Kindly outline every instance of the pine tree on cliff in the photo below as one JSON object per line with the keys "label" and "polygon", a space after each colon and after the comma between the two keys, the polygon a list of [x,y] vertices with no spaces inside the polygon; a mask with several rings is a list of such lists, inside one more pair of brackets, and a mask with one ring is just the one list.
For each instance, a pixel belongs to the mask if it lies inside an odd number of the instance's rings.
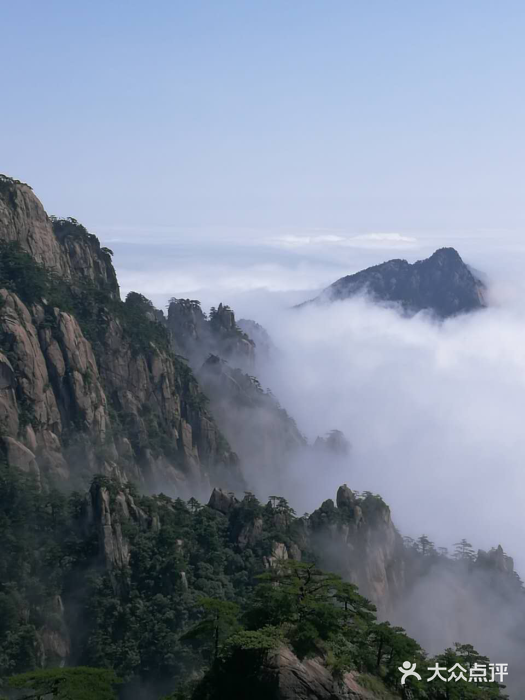
{"label": "pine tree on cliff", "polygon": [[417,542],[417,546],[422,555],[425,556],[435,553],[435,544],[429,539],[427,535],[423,534],[418,538]]}
{"label": "pine tree on cliff", "polygon": [[460,560],[475,560],[475,552],[471,543],[469,543],[464,537],[462,540],[454,545],[455,549],[454,554],[454,558]]}

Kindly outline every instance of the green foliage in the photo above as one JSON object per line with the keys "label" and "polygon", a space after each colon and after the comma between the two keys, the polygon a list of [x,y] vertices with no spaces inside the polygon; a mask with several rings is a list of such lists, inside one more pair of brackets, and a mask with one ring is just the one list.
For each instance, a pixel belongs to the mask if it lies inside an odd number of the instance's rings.
{"label": "green foliage", "polygon": [[146,353],[151,350],[152,344],[166,351],[169,351],[169,336],[164,326],[156,320],[154,307],[151,301],[138,292],[130,292],[127,296],[124,304],[120,306],[120,318],[125,328],[127,337],[135,352]]}
{"label": "green foliage", "polygon": [[246,340],[253,344],[248,335],[240,329],[234,321],[233,313],[230,307],[221,303],[218,308],[211,307],[208,317],[211,331],[218,336],[222,336],[223,339],[237,340],[239,339]]}
{"label": "green foliage", "polygon": [[237,606],[243,606],[255,583],[255,576],[262,571],[262,563],[249,549],[241,556],[231,541],[227,518],[192,499],[189,504],[162,495],[154,498],[141,498],[136,501],[149,517],[158,519],[160,529],[145,529],[128,522],[126,526],[126,534],[131,546],[129,569],[117,595],[108,576],[98,577],[85,593],[86,606],[85,622],[89,627],[82,653],[85,664],[112,666],[128,680],[138,673],[145,679],[183,681],[190,671],[212,661],[221,642],[237,628],[235,623]]}
{"label": "green foliage", "polygon": [[225,697],[235,700],[249,696],[256,698],[271,697],[272,688],[271,681],[263,670],[266,657],[283,644],[290,645],[299,658],[314,656],[323,658],[336,680],[342,682],[347,671],[357,672],[363,687],[373,691],[378,699],[389,700],[400,696],[400,666],[406,661],[415,663],[422,677],[422,681],[409,677],[405,688],[410,690],[412,699],[431,700],[467,698],[485,700],[504,697],[497,683],[472,684],[467,681],[446,684],[428,683],[432,664],[437,662],[449,668],[458,662],[468,669],[472,663],[488,664],[488,659],[482,657],[471,645],[457,645],[435,659],[427,660],[420,646],[400,628],[376,620],[374,606],[358,593],[356,586],[341,580],[338,576],[321,571],[313,565],[287,560],[259,577],[260,583],[256,588],[242,619],[245,629],[230,635],[223,644],[212,667],[192,696],[192,700],[216,700]]}
{"label": "green foliage", "polygon": [[239,650],[259,653],[265,655],[276,648],[285,641],[282,628],[271,625],[266,625],[261,628],[254,630],[242,630],[228,637],[223,648],[225,656],[231,655],[234,651]]}
{"label": "green foliage", "polygon": [[[435,674],[434,668],[438,665],[442,668],[451,669],[458,663],[467,673],[463,674],[468,678],[469,669],[475,664],[486,666],[490,663],[488,658],[476,651],[472,645],[455,643],[454,648],[448,648],[440,655],[428,660],[423,671],[423,683],[429,688],[429,700],[439,700],[443,698],[450,700],[493,700],[497,698],[508,698],[502,691],[505,686],[489,680],[475,683],[470,682],[462,678],[451,681],[444,681],[438,676],[429,681]],[[463,672],[457,667],[454,672],[459,676]],[[442,670],[441,676],[448,678],[449,674]]]}
{"label": "green foliage", "polygon": [[365,689],[373,693],[374,698],[378,700],[392,700],[399,697],[396,693],[395,697],[390,690],[389,691],[380,677],[369,674],[360,674],[357,678],[359,685]]}
{"label": "green foliage", "polygon": [[[424,681],[408,683],[415,699],[439,700],[440,683],[425,683],[433,659],[428,662],[418,644],[400,628],[376,620],[374,606],[351,584],[307,561],[269,559],[274,542],[293,541],[296,518],[287,502],[275,495],[265,507],[249,492],[226,516],[192,499],[188,504],[162,495],[148,498],[101,475],[94,479],[93,494],[99,488],[108,489],[114,526],[119,523],[130,550],[129,566],[111,570],[101,567],[102,546],[97,527],[88,525],[85,496],[76,492],[67,497],[55,492],[43,493],[29,476],[2,464],[0,470],[0,677],[29,671],[30,675],[10,681],[17,687],[65,698],[113,698],[114,676],[98,676],[88,669],[48,669],[37,673],[43,632],[53,632],[60,638],[66,625],[73,630],[71,655],[90,668],[111,669],[131,684],[137,680],[168,692],[179,687],[172,699],[271,698],[271,688],[259,679],[265,659],[282,645],[290,646],[300,658],[321,657],[339,681],[349,669],[359,673],[387,694],[399,692],[399,666],[406,660],[417,663]],[[483,658],[472,647],[459,645],[436,659],[440,662],[483,663]],[[454,697],[487,699],[502,697],[496,684],[461,686],[465,694]],[[136,519],[123,517],[114,506],[116,498],[126,497],[126,490],[142,513]],[[262,520],[263,531],[240,547],[238,537]],[[189,679],[209,669],[198,688]],[[63,601],[65,612],[56,606],[57,595]],[[86,690],[91,689],[91,695],[72,695]],[[51,665],[61,660],[47,657]]]}
{"label": "green foliage", "polygon": [[209,638],[212,644],[213,650],[213,660],[217,659],[219,651],[219,647],[223,638],[228,636],[238,627],[239,607],[237,604],[222,600],[204,597],[197,601],[204,611],[202,619],[182,636],[183,640],[194,639],[201,637]]}
{"label": "green foliage", "polygon": [[[96,284],[85,278],[78,278],[72,283],[62,278],[36,261],[15,242],[0,241],[0,286],[17,294],[23,302],[29,305],[40,303],[44,305],[48,325],[54,326],[52,307],[74,314],[80,324],[84,334],[94,345],[95,352],[103,344],[109,320],[114,319],[120,321],[125,337],[135,353],[150,351],[152,344],[166,351],[169,349],[169,338],[166,328],[157,320],[152,303],[141,294],[130,292],[124,302],[117,299],[112,289],[104,287],[100,281]],[[73,219],[53,219],[54,230],[59,235],[72,235],[99,243],[95,236]]]}
{"label": "green foliage", "polygon": [[61,240],[68,236],[86,241],[98,242],[97,238],[94,234],[90,234],[85,227],[72,217],[61,218],[52,215],[50,218],[53,226],[53,230],[58,239]]}
{"label": "green foliage", "polygon": [[293,633],[302,635],[302,625],[309,631],[315,627],[315,639],[323,635],[324,630],[335,623],[335,618],[338,614],[336,607],[332,604],[341,581],[340,577],[333,574],[327,574],[316,568],[314,564],[286,560],[279,563],[266,573],[259,577],[261,582],[256,591],[256,603],[250,612],[250,620],[259,624],[277,624],[286,622],[299,627]]}
{"label": "green foliage", "polygon": [[455,550],[453,555],[455,559],[470,561],[475,560],[475,552],[471,544],[464,538],[454,545]]}
{"label": "green foliage", "polygon": [[0,561],[0,675],[26,670],[36,665],[37,633],[40,629],[57,625],[51,600],[62,592],[62,581],[71,563],[76,543],[70,528],[70,515],[66,498],[56,491],[42,493],[33,477],[0,462],[0,541],[3,545]]}
{"label": "green foliage", "polygon": [[16,293],[25,303],[31,304],[42,299],[43,297],[56,298],[59,293],[58,289],[59,283],[57,279],[41,265],[35,261],[33,257],[21,249],[20,245],[16,242],[0,241],[0,287]]}
{"label": "green foliage", "polygon": [[39,700],[46,698],[52,700],[118,700],[114,688],[121,682],[112,670],[83,667],[48,669],[27,673],[9,678],[9,687],[19,689],[30,690],[32,699]]}
{"label": "green foliage", "polygon": [[424,556],[436,555],[435,545],[428,537],[427,535],[423,534],[418,539],[416,545],[417,550]]}
{"label": "green foliage", "polygon": [[15,185],[23,185],[27,188],[32,189],[30,186],[17,179],[11,177],[4,174],[0,174],[0,192],[4,192],[14,188]]}

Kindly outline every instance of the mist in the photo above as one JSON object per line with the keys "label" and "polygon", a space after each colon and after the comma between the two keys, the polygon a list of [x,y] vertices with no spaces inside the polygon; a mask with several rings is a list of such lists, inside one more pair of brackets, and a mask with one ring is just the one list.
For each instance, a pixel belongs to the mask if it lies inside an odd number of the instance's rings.
{"label": "mist", "polygon": [[[518,575],[525,570],[525,558],[521,545],[525,528],[521,523],[525,435],[523,419],[525,401],[525,291],[521,276],[524,255],[518,240],[465,239],[458,248],[465,261],[487,276],[489,308],[443,321],[423,312],[407,318],[396,309],[375,304],[364,296],[328,304],[293,308],[342,275],[393,257],[420,259],[444,243],[430,239],[419,243],[391,237],[396,249],[368,248],[350,251],[340,242],[307,239],[308,256],[297,241],[288,239],[284,258],[278,245],[274,251],[275,267],[259,267],[245,250],[237,259],[233,253],[236,243],[221,252],[226,263],[219,278],[199,276],[207,257],[185,265],[185,274],[192,277],[191,298],[201,298],[204,307],[228,302],[238,317],[252,318],[268,330],[276,350],[267,358],[260,352],[254,372],[296,422],[310,444],[333,429],[341,430],[352,446],[348,456],[299,447],[273,468],[266,468],[263,451],[237,426],[222,425],[235,450],[237,440],[242,452],[246,486],[262,500],[275,493],[285,496],[298,514],[315,510],[345,482],[353,490],[379,493],[391,509],[393,521],[401,534],[416,538],[424,533],[438,546],[450,548],[464,537],[478,550],[501,546],[513,558]],[[457,642],[471,643],[494,662],[509,663],[511,692],[521,694],[524,684],[517,671],[525,644],[519,631],[523,609],[521,596],[503,599],[497,587],[478,573],[474,579],[444,567],[433,568],[413,579],[387,616],[393,624],[400,624],[432,655]],[[158,302],[167,297],[170,274],[144,277],[145,291]],[[254,410],[246,425],[262,439],[268,426],[266,413]],[[187,296],[172,275],[169,296]],[[308,279],[301,273],[308,269],[317,271]],[[312,261],[321,246],[324,256]],[[239,267],[249,263],[248,269],[239,275]],[[234,410],[220,413],[235,418]]]}
{"label": "mist", "polygon": [[269,315],[264,322],[280,351],[275,359],[261,368],[261,382],[271,388],[310,440],[335,428],[343,431],[353,448],[348,461],[308,464],[293,465],[294,499],[299,509],[310,510],[334,493],[337,486],[345,481],[352,488],[380,493],[391,507],[396,524],[403,533],[414,536],[426,532],[437,544],[448,546],[464,536],[477,547],[486,548],[500,544],[516,559],[518,569],[525,565],[521,549],[523,527],[519,520],[524,482],[525,435],[523,425],[525,378],[525,317],[519,308],[503,305],[440,323],[424,313],[405,319],[396,310],[379,307],[362,297],[325,306],[315,306]]}
{"label": "mist", "polygon": [[[391,507],[393,520],[401,533],[415,538],[425,532],[436,545],[450,548],[464,536],[477,549],[487,550],[500,544],[514,558],[518,575],[524,571],[522,504],[524,484],[525,434],[523,427],[525,384],[525,316],[518,287],[492,281],[489,309],[439,322],[426,312],[407,319],[395,309],[376,305],[365,297],[268,314],[263,321],[280,351],[260,368],[262,385],[269,385],[310,441],[332,429],[341,430],[353,446],[348,458],[316,453],[297,455],[279,484],[298,512],[314,510],[344,482],[354,490],[378,492]],[[512,697],[521,696],[525,685],[519,669],[525,643],[520,631],[524,617],[523,596],[501,597],[501,583],[437,567],[416,578],[387,616],[391,622],[402,626],[432,655],[457,642],[471,643],[493,661],[509,663],[508,685]]]}
{"label": "mist", "polygon": [[[415,536],[424,532],[439,545],[449,546],[464,536],[481,549],[501,544],[515,559],[518,571],[525,568],[525,556],[519,551],[524,529],[519,520],[525,440],[522,415],[525,405],[525,286],[522,281],[524,249],[519,236],[508,232],[487,231],[452,233],[349,235],[343,231],[232,231],[216,251],[201,234],[191,243],[177,237],[155,239],[144,267],[143,248],[106,240],[115,250],[115,261],[124,293],[132,289],[143,292],[162,309],[170,296],[200,299],[205,309],[220,302],[230,304],[237,316],[254,319],[268,330],[278,350],[267,363],[260,357],[255,371],[263,387],[270,389],[310,441],[332,429],[340,429],[352,444],[350,459],[341,460],[299,455],[278,485],[292,497],[297,511],[312,510],[346,481],[352,489],[377,491],[391,506],[394,520],[403,534]],[[361,298],[293,310],[293,305],[315,296],[321,288],[341,276],[394,257],[406,257],[410,262],[424,257],[442,245],[455,245],[465,261],[488,276],[489,309],[439,322],[424,312],[410,318]],[[278,487],[258,474],[256,488],[264,496]],[[219,263],[218,274],[208,274],[207,269]]]}

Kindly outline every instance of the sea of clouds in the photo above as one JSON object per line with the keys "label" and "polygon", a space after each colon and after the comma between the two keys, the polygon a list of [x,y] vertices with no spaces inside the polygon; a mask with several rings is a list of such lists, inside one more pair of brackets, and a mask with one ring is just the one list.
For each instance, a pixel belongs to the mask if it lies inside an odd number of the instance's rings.
{"label": "sea of clouds", "polygon": [[[143,232],[98,231],[104,243],[113,248],[122,291],[139,290],[162,308],[171,296],[199,298],[205,309],[222,301],[231,305],[239,317],[253,318],[267,328],[278,350],[270,362],[258,368],[263,385],[270,388],[310,440],[335,428],[343,431],[352,444],[351,458],[329,464],[292,464],[288,491],[298,512],[315,508],[324,498],[333,497],[337,486],[345,482],[353,489],[379,492],[391,506],[394,520],[403,534],[415,536],[424,532],[439,545],[450,546],[463,536],[482,549],[500,544],[515,558],[518,570],[525,571],[525,558],[521,551],[525,450],[525,296],[521,274],[525,260],[525,247],[516,233],[487,231],[442,233],[348,233],[343,231],[249,230],[229,232],[218,230],[183,232],[166,229],[144,238]],[[419,260],[443,245],[454,245],[466,261],[487,276],[490,307],[480,312],[439,322],[424,312],[409,319],[361,297],[321,307],[290,308],[342,276],[394,257]]]}

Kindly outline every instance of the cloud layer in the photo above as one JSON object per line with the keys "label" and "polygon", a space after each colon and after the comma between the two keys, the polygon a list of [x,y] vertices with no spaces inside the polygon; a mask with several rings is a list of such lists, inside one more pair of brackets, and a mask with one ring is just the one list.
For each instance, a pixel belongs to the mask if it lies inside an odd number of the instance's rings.
{"label": "cloud layer", "polygon": [[[522,281],[525,249],[520,236],[495,231],[415,234],[411,232],[350,234],[340,230],[282,230],[193,231],[191,236],[175,235],[169,227],[145,239],[142,234],[120,243],[102,239],[115,250],[115,260],[124,293],[132,289],[143,292],[162,308],[170,296],[189,296],[202,300],[204,308],[223,302],[231,305],[239,316],[253,318],[267,327],[281,351],[276,361],[262,372],[263,385],[271,388],[311,440],[333,428],[342,429],[353,444],[352,458],[348,463],[327,465],[299,464],[293,493],[298,510],[315,508],[323,498],[333,497],[336,487],[345,480],[352,488],[379,491],[392,507],[395,521],[405,534],[427,533],[438,544],[449,545],[465,535],[475,546],[486,548],[501,543],[525,571],[525,559],[522,554],[521,490],[525,484],[522,465],[525,459],[525,439],[522,427],[525,404],[525,289]],[[393,257],[423,258],[442,245],[455,245],[466,261],[489,274],[491,309],[438,324],[423,313],[409,320],[360,298],[323,308],[289,309],[340,277]],[[364,245],[348,245],[348,241],[362,241]]]}
{"label": "cloud layer", "polygon": [[296,485],[295,497],[307,511],[334,493],[338,484],[346,482],[355,489],[379,492],[392,507],[395,521],[404,534],[417,535],[424,531],[438,544],[448,546],[464,536],[483,549],[501,543],[524,570],[525,562],[522,553],[523,524],[521,520],[525,453],[523,414],[525,399],[525,318],[519,309],[498,307],[438,324],[423,313],[409,320],[360,298],[323,307],[312,307],[264,319],[282,354],[262,375],[311,439],[333,428],[341,429],[354,445],[351,459],[346,463],[311,465]]}

